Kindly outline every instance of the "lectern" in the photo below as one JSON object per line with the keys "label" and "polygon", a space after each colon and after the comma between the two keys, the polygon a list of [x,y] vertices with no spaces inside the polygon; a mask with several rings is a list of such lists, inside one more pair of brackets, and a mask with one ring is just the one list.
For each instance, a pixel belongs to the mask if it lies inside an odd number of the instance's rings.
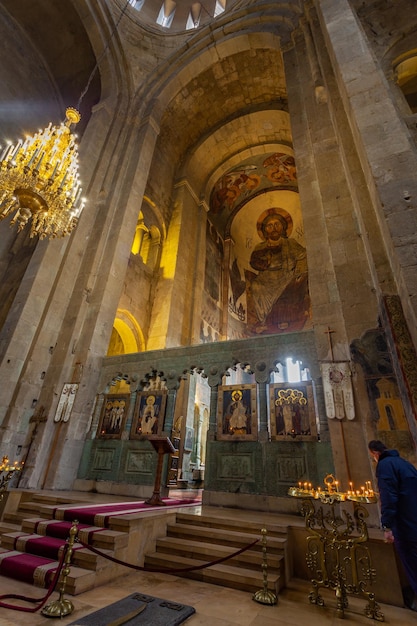
{"label": "lectern", "polygon": [[174,453],[175,449],[169,437],[162,437],[154,436],[148,439],[158,454],[156,474],[155,477],[154,490],[152,496],[144,503],[156,506],[164,506],[165,502],[161,499],[160,495],[163,460],[164,454]]}

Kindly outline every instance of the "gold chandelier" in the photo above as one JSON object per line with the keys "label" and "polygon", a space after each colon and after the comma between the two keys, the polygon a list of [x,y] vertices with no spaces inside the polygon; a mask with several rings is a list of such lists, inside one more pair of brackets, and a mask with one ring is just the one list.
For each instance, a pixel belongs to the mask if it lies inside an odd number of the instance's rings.
{"label": "gold chandelier", "polygon": [[27,137],[24,142],[20,141],[15,145],[6,145],[0,157],[0,220],[14,214],[10,226],[17,224],[20,232],[30,221],[30,238],[38,235],[40,239],[66,237],[73,230],[84,207],[85,199],[81,197],[82,190],[78,174],[78,154],[75,136],[71,134],[70,125],[79,123],[81,116],[75,108],[67,108],[65,121],[58,126],[49,126],[32,137]]}

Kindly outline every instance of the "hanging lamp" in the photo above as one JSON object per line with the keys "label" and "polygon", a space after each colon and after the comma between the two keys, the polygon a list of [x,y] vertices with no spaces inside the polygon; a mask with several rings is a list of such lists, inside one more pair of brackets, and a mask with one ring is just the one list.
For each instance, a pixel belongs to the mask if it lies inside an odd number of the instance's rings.
{"label": "hanging lamp", "polygon": [[65,121],[58,126],[49,126],[35,135],[26,138],[24,142],[20,141],[15,145],[8,144],[0,154],[0,220],[14,214],[10,226],[17,225],[18,233],[30,222],[30,238],[38,235],[39,239],[64,237],[70,234],[75,227],[86,202],[85,198],[81,197],[82,190],[78,172],[78,150],[75,136],[70,132],[70,126],[79,122],[81,118],[78,109],[105,54],[123,16],[130,2],[127,0],[103,50],[101,57],[97,60],[79,100],[77,108],[67,108]]}
{"label": "hanging lamp", "polygon": [[85,203],[85,199],[81,197],[82,189],[78,172],[78,154],[76,138],[70,131],[70,126],[79,122],[82,117],[75,108],[67,108],[65,121],[58,126],[54,126],[50,123],[48,127],[14,145],[6,146],[0,156],[0,220],[12,215],[11,226],[16,225],[19,232],[30,222],[30,238],[38,235],[40,239],[65,237],[70,234],[76,225]]}

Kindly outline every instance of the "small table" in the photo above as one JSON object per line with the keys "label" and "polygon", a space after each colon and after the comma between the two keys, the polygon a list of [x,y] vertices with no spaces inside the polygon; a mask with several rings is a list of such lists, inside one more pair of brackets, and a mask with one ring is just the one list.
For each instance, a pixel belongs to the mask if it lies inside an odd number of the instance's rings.
{"label": "small table", "polygon": [[148,439],[158,454],[156,475],[155,476],[154,490],[152,496],[144,503],[156,506],[165,506],[165,502],[160,497],[163,458],[165,454],[171,454],[175,452],[175,449],[169,437],[162,437],[152,436]]}

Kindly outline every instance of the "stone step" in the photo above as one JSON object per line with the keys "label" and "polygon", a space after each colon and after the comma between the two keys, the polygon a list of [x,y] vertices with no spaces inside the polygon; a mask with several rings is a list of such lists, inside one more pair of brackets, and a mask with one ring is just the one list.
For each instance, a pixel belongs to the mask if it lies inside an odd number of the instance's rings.
{"label": "stone step", "polygon": [[[66,579],[65,593],[72,595],[77,595],[94,588],[96,577],[94,572],[75,566],[71,566],[70,571]],[[45,580],[45,573],[51,569],[57,568],[59,564],[57,561],[32,556],[33,563],[29,569],[33,568],[33,585],[45,588],[49,585]],[[2,564],[2,575],[12,577],[20,581],[18,576],[13,576],[8,572],[6,563],[3,559]],[[0,547],[0,556],[10,551]],[[25,553],[20,553],[15,551],[23,557]],[[35,572],[36,565],[38,568],[38,573]],[[44,572],[39,575],[40,570]]]}
{"label": "stone step", "polygon": [[[253,593],[263,588],[263,576],[262,571],[256,573],[255,571],[223,564],[214,565],[207,568],[190,571],[178,572],[177,569],[197,567],[201,565],[205,565],[207,561],[203,561],[174,555],[165,554],[156,552],[145,556],[145,565],[148,567],[172,570],[173,575],[183,577],[190,578],[204,582],[223,586]],[[268,589],[278,594],[283,585],[283,581],[278,572],[270,572],[268,569]]]}
{"label": "stone step", "polygon": [[59,492],[55,493],[48,493],[44,494],[43,492],[29,492],[21,491],[20,502],[22,504],[26,502],[37,502],[39,503],[64,505],[73,502],[73,498],[65,496],[61,496]]}
{"label": "stone step", "polygon": [[241,531],[243,525],[245,532],[260,535],[262,528],[267,528],[267,537],[287,537],[287,529],[285,526],[268,522],[261,526],[256,522],[248,520],[232,519],[218,515],[202,513],[201,515],[197,515],[185,512],[178,512],[176,518],[178,523],[202,526],[213,528]]}
{"label": "stone step", "polygon": [[[250,533],[222,528],[215,528],[186,524],[168,524],[167,529],[167,536],[205,542],[210,543],[214,543],[241,548],[253,542],[258,536],[254,533]],[[267,551],[271,553],[283,554],[287,543],[286,537],[267,537]],[[259,532],[259,541],[253,548],[254,551],[262,551],[261,535]]]}
{"label": "stone step", "polygon": [[[127,547],[129,538],[127,533],[105,529],[99,527],[89,526],[87,529],[79,528],[79,539],[84,543],[88,543],[99,549],[117,551]],[[52,525],[57,524],[57,520],[50,520],[42,518],[31,518],[23,520],[21,527],[22,531],[28,533],[37,533],[44,535],[54,536]],[[69,531],[71,524],[67,523]],[[49,525],[50,531],[47,530]],[[68,536],[65,533],[65,538]]]}
{"label": "stone step", "polygon": [[[156,544],[156,552],[170,554],[174,554],[188,558],[197,559],[207,562],[214,561],[226,557],[236,551],[229,546],[220,545],[211,543],[204,543],[200,541],[194,541],[170,537],[157,539]],[[227,560],[225,564],[257,571],[261,571],[262,567],[262,553],[249,549],[242,553]],[[279,571],[281,575],[285,576],[284,567],[284,556],[281,554],[267,554],[267,560],[268,572],[271,570]]]}
{"label": "stone step", "polygon": [[0,521],[0,538],[3,533],[7,533],[14,532],[18,531],[21,528],[19,524],[6,523],[2,521],[1,523]]}
{"label": "stone step", "polygon": [[65,502],[63,503],[57,503],[56,505],[44,503],[40,503],[38,511],[39,516],[50,519],[54,519],[54,514],[57,508],[62,507],[70,508],[74,508],[77,506],[85,506],[86,503],[73,502],[71,503]]}
{"label": "stone step", "polygon": [[[27,517],[28,517],[28,513],[26,512],[20,512],[19,510],[15,512],[7,512],[3,515],[3,519],[2,522],[11,525],[16,525],[20,527],[23,520]],[[31,514],[33,515],[33,511]]]}
{"label": "stone step", "polygon": [[[78,504],[78,501],[67,498],[56,496],[46,496],[44,498],[39,494],[29,494],[23,493],[16,511],[12,512],[6,512],[3,516],[3,522],[14,524],[20,524],[26,518],[32,517],[36,515],[45,518],[53,519],[53,514],[56,508],[66,506],[71,507]],[[85,501],[83,504],[87,504]]]}
{"label": "stone step", "polygon": [[[47,538],[43,535],[23,533],[19,530],[18,532],[6,533],[1,536],[1,547],[5,549],[18,551],[24,553],[35,554],[39,556],[46,556],[49,550],[54,553],[50,558],[54,558],[58,559],[65,544],[65,540],[49,537],[48,538],[49,545],[42,547],[42,541]],[[112,566],[111,562],[104,557],[99,556],[87,548],[83,548],[79,543],[75,542],[72,561],[74,565],[92,571]],[[29,539],[42,540],[36,545],[36,549],[28,544]],[[109,550],[102,550],[104,554],[114,555]]]}

